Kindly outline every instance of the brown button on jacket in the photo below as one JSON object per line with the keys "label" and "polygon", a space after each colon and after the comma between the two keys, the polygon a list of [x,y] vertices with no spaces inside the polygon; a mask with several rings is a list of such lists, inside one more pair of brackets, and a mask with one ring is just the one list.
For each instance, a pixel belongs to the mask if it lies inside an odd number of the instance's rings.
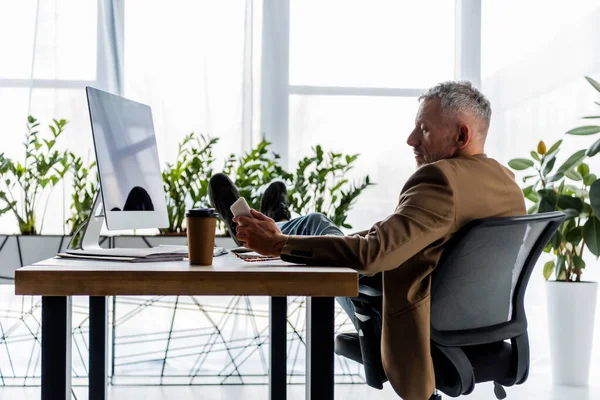
{"label": "brown button on jacket", "polygon": [[386,374],[393,388],[404,400],[427,400],[434,391],[435,380],[430,353],[430,295],[431,273],[436,266],[446,243],[455,232],[471,220],[482,218],[521,215],[526,213],[523,195],[515,181],[513,173],[493,159],[482,155],[453,158],[432,163],[419,168],[408,180],[403,188],[395,211],[384,220],[376,223],[365,235],[337,236],[291,236],[281,254],[283,260],[308,263],[325,262],[334,265],[351,267],[366,275],[383,272],[383,300],[382,358]]}

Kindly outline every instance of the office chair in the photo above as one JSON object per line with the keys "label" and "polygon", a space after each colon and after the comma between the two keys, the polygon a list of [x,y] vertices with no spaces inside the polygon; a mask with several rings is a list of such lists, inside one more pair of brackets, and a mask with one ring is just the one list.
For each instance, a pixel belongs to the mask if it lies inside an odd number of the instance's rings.
{"label": "office chair", "polygon": [[[494,393],[499,400],[507,397],[503,387],[526,382],[529,370],[529,344],[527,332],[527,321],[524,308],[524,296],[528,281],[539,256],[566,216],[561,211],[523,216],[481,219],[470,222],[455,234],[447,244],[432,275],[431,298],[431,354],[435,373],[436,389],[430,400],[441,399],[438,390],[452,397],[470,394],[477,383],[494,381]],[[358,328],[361,333],[346,333],[338,335],[335,340],[335,352],[364,365],[366,382],[371,387],[382,389],[386,378],[381,361],[380,340],[373,316],[373,306],[378,307],[382,299],[381,290],[360,284],[358,297],[352,299],[356,312]]]}

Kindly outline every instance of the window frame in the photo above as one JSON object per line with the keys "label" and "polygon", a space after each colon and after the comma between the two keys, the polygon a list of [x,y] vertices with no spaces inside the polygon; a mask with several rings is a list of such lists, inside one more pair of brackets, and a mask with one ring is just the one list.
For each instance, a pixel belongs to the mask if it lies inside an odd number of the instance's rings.
{"label": "window frame", "polygon": [[[97,0],[97,16],[96,79],[90,80],[57,79],[17,78],[0,78],[0,88],[18,88],[30,90],[28,114],[31,110],[31,91],[38,88],[53,89],[83,89],[87,86],[91,86],[116,93],[121,95],[121,88],[123,65],[122,41],[124,0]],[[36,22],[34,36],[38,35]]]}
{"label": "window frame", "polygon": [[[273,143],[274,151],[280,155],[283,165],[287,165],[289,160],[289,96],[294,95],[325,95],[411,97],[417,97],[428,88],[402,88],[330,86],[289,85],[289,68],[290,0],[263,0],[262,63],[261,96],[261,131],[267,140]],[[454,79],[469,79],[476,87],[480,87],[481,79],[480,59],[481,55],[481,0],[455,0],[455,52]]]}
{"label": "window frame", "polygon": [[[289,122],[289,96],[294,95],[336,95],[361,96],[418,97],[427,88],[404,88],[290,85],[289,78],[289,68],[290,0],[246,0],[251,6],[254,1],[263,1],[261,57],[260,114],[260,131],[265,138],[273,143],[273,148],[281,157],[283,165],[288,164]],[[92,86],[121,95],[123,94],[124,46],[124,0],[98,0],[96,80],[26,79],[0,79],[0,87],[21,88],[33,89],[37,88],[76,89]],[[480,87],[481,81],[481,0],[455,0],[455,55],[454,78],[470,80],[475,86]],[[244,132],[245,147],[252,143],[252,132]]]}

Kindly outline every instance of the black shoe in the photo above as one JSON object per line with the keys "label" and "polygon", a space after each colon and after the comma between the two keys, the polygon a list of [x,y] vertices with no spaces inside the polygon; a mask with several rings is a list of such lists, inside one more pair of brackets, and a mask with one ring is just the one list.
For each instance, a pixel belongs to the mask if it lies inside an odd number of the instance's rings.
{"label": "black shoe", "polygon": [[209,197],[211,205],[215,208],[223,222],[224,222],[231,237],[239,247],[244,245],[236,238],[236,230],[237,224],[233,220],[233,215],[230,209],[231,205],[240,197],[238,190],[228,176],[221,173],[217,173],[210,178],[209,185]]}
{"label": "black shoe", "polygon": [[291,215],[289,209],[287,188],[284,182],[277,181],[270,184],[263,195],[261,203],[261,213],[271,218],[276,222],[284,220],[291,220]]}

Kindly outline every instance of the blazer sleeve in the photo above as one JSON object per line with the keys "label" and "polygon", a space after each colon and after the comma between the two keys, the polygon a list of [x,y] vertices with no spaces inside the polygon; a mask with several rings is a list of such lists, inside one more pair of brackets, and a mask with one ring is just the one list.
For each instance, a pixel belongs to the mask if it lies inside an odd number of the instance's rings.
{"label": "blazer sleeve", "polygon": [[450,182],[440,167],[435,164],[430,164],[422,167],[410,177],[405,185],[399,199],[399,203],[394,213],[384,220],[374,224],[365,236],[356,235],[346,236],[290,236],[280,255],[283,260],[311,265],[335,265],[355,268],[364,274],[370,275],[383,271],[395,269],[423,249],[437,240],[442,238],[454,227],[455,197]]}
{"label": "blazer sleeve", "polygon": [[369,231],[370,230],[361,230],[363,231],[359,231],[351,233],[349,236],[357,235],[362,237],[367,235]]}

